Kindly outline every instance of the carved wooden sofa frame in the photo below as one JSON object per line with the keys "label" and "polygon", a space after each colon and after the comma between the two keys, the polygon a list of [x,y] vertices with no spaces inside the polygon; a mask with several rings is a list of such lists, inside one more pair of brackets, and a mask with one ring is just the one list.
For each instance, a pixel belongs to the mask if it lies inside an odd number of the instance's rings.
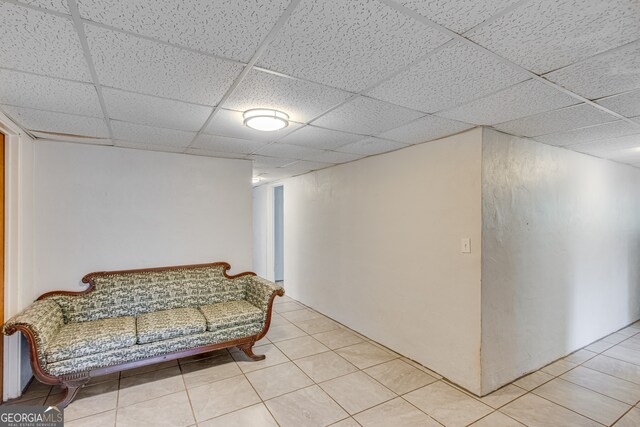
{"label": "carved wooden sofa frame", "polygon": [[[274,297],[284,295],[284,289],[279,289],[270,295],[264,328],[258,334],[228,341],[171,352],[135,361],[108,366],[78,373],[64,374],[59,376],[51,375],[44,370],[38,357],[37,341],[33,331],[29,327],[22,325],[16,325],[8,328],[4,331],[7,336],[20,331],[25,337],[28,343],[30,351],[30,362],[35,378],[44,384],[61,386],[65,388],[62,398],[55,406],[65,407],[73,401],[79,391],[91,378],[108,374],[186,357],[232,347],[236,347],[243,351],[246,356],[255,362],[265,359],[265,355],[255,355],[252,349],[255,343],[266,335],[270,326]],[[244,276],[257,276],[252,272],[245,272],[234,275],[228,275],[227,271],[231,268],[229,264],[225,262],[210,263],[141,269],[105,271],[89,273],[82,278],[82,282],[89,285],[85,290],[77,292],[67,291],[54,291],[43,294],[35,300],[38,301],[52,295],[82,295],[92,292],[95,288],[94,277],[111,274],[136,273],[205,267],[222,266],[224,277],[228,279],[234,279]]]}

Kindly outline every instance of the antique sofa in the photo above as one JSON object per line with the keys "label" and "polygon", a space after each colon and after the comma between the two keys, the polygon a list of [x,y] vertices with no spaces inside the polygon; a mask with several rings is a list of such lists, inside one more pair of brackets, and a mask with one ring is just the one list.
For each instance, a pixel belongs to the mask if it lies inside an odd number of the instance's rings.
{"label": "antique sofa", "polygon": [[41,296],[25,310],[4,323],[3,332],[9,336],[18,331],[23,333],[30,346],[32,371],[37,379],[46,384],[59,384],[67,389],[59,405],[64,407],[72,401],[80,388],[92,377],[214,350],[237,346],[252,360],[262,360],[266,356],[253,354],[252,346],[268,332],[273,301],[276,295],[285,295],[282,287],[248,272],[231,276],[226,273],[230,268],[229,263],[220,262],[208,264],[89,273],[81,281],[90,285],[82,292],[53,291]]}

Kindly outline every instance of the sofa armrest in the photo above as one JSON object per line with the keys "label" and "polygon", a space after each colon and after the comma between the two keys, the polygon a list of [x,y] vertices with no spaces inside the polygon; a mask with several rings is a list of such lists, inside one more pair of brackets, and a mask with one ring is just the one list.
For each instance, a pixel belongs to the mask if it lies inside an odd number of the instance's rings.
{"label": "sofa armrest", "polygon": [[43,299],[35,302],[20,313],[7,320],[3,326],[2,332],[6,335],[11,335],[18,331],[23,332],[29,341],[33,341],[30,345],[35,346],[40,363],[43,368],[46,366],[45,352],[48,345],[55,336],[60,328],[64,323],[63,313],[61,307],[54,301],[50,299]]}
{"label": "sofa armrest", "polygon": [[245,276],[246,284],[246,300],[255,306],[260,308],[265,314],[268,310],[271,302],[275,295],[284,296],[284,291],[283,287],[265,279],[257,276]]}

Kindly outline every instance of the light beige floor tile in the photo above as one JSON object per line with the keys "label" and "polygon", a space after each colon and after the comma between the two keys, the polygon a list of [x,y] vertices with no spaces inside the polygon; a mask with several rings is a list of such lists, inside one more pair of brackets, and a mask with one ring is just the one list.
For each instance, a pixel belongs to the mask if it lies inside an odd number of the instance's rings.
{"label": "light beige floor tile", "polygon": [[296,338],[289,340],[277,342],[276,345],[286,356],[293,360],[312,355],[328,351],[330,349],[311,336],[304,336],[302,337]]}
{"label": "light beige floor tile", "polygon": [[286,295],[282,296],[277,296],[274,300],[274,305],[279,304],[290,302],[297,302],[297,301]]}
{"label": "light beige floor tile", "polygon": [[562,375],[560,378],[626,403],[632,405],[637,404],[640,400],[640,385],[581,366],[580,366]]}
{"label": "light beige floor tile", "polygon": [[249,406],[259,403],[260,399],[247,379],[241,375],[201,386],[195,388],[187,389],[195,417],[198,422],[210,419]]}
{"label": "light beige floor tile", "polygon": [[554,426],[571,427],[602,427],[602,425],[572,411],[533,394],[526,394],[502,408],[500,411],[521,422],[529,427],[550,427]]}
{"label": "light beige floor tile", "polygon": [[523,424],[515,420],[500,412],[496,411],[483,418],[472,424],[470,427],[525,427]]}
{"label": "light beige floor tile", "polygon": [[313,381],[292,362],[287,362],[279,365],[263,369],[246,374],[247,378],[263,400],[269,399],[312,385]]}
{"label": "light beige floor tile", "polygon": [[567,356],[563,360],[568,362],[576,364],[581,364],[594,357],[598,354],[597,353],[583,349],[581,349]]}
{"label": "light beige floor tile", "polygon": [[385,427],[389,426],[400,427],[440,427],[440,424],[435,421],[423,412],[419,410],[402,398],[397,398],[388,402],[379,405],[355,415],[354,417],[361,426],[366,427]]}
{"label": "light beige floor tile", "polygon": [[178,365],[178,360],[171,360],[169,361],[162,362],[155,364],[143,366],[136,368],[123,371],[120,372],[120,377],[123,378],[129,377],[131,376],[149,372],[176,366]]}
{"label": "light beige floor tile", "polygon": [[630,336],[633,336],[639,333],[640,331],[637,326],[629,326],[618,331],[619,334]]}
{"label": "light beige floor tile", "polygon": [[453,427],[466,426],[487,415],[493,411],[492,408],[440,381],[407,394],[403,397],[408,401],[444,425]]}
{"label": "light beige floor tile", "polygon": [[87,384],[88,385],[93,385],[98,383],[103,382],[118,380],[120,377],[120,372],[114,372],[114,373],[92,377]]}
{"label": "light beige floor tile", "polygon": [[[118,381],[112,381],[84,387],[80,390],[75,400],[68,406],[64,410],[65,421],[70,421],[114,409],[116,408],[118,396]],[[62,397],[59,395],[49,396],[45,405],[55,404]]]}
{"label": "light beige floor tile", "polygon": [[365,369],[365,372],[393,391],[398,394],[403,394],[437,381],[437,379],[410,365],[399,359],[396,359]]}
{"label": "light beige floor tile", "polygon": [[540,371],[536,371],[526,376],[521,378],[513,383],[515,385],[526,390],[531,390],[549,381],[554,378],[553,376],[544,372]]}
{"label": "light beige floor tile", "polygon": [[304,309],[282,313],[282,317],[286,318],[289,321],[295,324],[296,322],[308,320],[318,318],[324,318],[323,315],[315,311],[306,308],[302,308]]}
{"label": "light beige floor tile", "polygon": [[330,351],[295,360],[295,363],[312,379],[318,383],[351,373],[356,372],[357,368],[340,356]]}
{"label": "light beige floor tile", "polygon": [[630,363],[637,365],[640,365],[640,351],[633,350],[617,345],[606,351],[601,354],[607,356]]}
{"label": "light beige floor tile", "polygon": [[198,427],[278,427],[278,425],[272,416],[264,405],[261,403],[256,405],[245,408],[213,419],[198,423]]}
{"label": "light beige floor tile", "polygon": [[270,323],[270,327],[286,325],[288,325],[292,323],[290,322],[282,316],[274,312],[272,312],[271,322]]}
{"label": "light beige floor tile", "polygon": [[363,343],[353,345],[336,350],[336,353],[343,357],[360,369],[364,369],[368,367],[382,363],[396,358],[396,356],[389,353],[384,350],[364,341]]}
{"label": "light beige floor tile", "polygon": [[348,418],[346,419],[330,425],[330,427],[360,427],[360,424],[355,421],[356,420],[352,418]]}
{"label": "light beige floor tile", "polygon": [[38,400],[42,398],[46,398],[49,394],[53,386],[41,383],[34,378],[33,378],[30,383],[20,397],[11,400],[6,403],[9,404],[22,404],[27,401]]}
{"label": "light beige floor tile", "polygon": [[575,363],[572,363],[568,361],[561,359],[542,368],[541,371],[549,374],[553,376],[558,376],[574,368],[579,364]]}
{"label": "light beige floor tile", "polygon": [[254,347],[258,347],[263,345],[271,343],[270,342],[270,340],[265,336],[259,340],[255,342]]}
{"label": "light beige floor tile", "polygon": [[629,336],[624,334],[619,333],[615,333],[607,336],[601,339],[603,340],[600,341],[603,341],[614,344],[617,344],[629,338]]}
{"label": "light beige floor tile", "polygon": [[636,408],[633,408],[618,421],[614,425],[614,427],[636,427],[640,426],[640,409]]}
{"label": "light beige floor tile", "polygon": [[111,427],[115,426],[116,420],[116,410],[111,410],[106,412],[105,412],[72,421],[67,422],[65,418],[64,427]]}
{"label": "light beige floor tile", "polygon": [[321,388],[327,393],[350,414],[354,414],[379,404],[396,397],[395,393],[383,386],[363,372],[357,372],[331,380],[320,384]]}
{"label": "light beige floor tile", "polygon": [[481,398],[480,400],[484,403],[490,406],[495,409],[497,409],[512,401],[526,393],[525,390],[512,384],[508,384],[500,389],[495,391],[488,395]]}
{"label": "light beige floor tile", "polygon": [[634,337],[620,343],[618,346],[628,349],[636,351],[636,352],[640,351],[640,340],[636,338],[638,337]]}
{"label": "light beige floor tile", "polygon": [[590,345],[585,347],[585,350],[591,351],[593,352],[600,353],[610,348],[615,345],[611,343],[600,340],[591,344]]}
{"label": "light beige floor tile", "polygon": [[335,349],[363,342],[363,339],[349,330],[342,328],[341,328],[319,333],[312,335],[318,340],[331,349]]}
{"label": "light beige floor tile", "polygon": [[242,371],[246,373],[283,363],[290,361],[274,344],[268,344],[258,348],[255,352],[267,356],[262,361],[254,361],[250,359],[241,351],[236,351],[230,353]]}
{"label": "light beige floor tile", "polygon": [[319,318],[301,321],[295,323],[297,327],[309,334],[315,334],[332,330],[336,330],[340,327],[339,324],[332,320],[325,317],[321,317],[323,318]]}
{"label": "light beige floor tile", "polygon": [[344,418],[349,417],[347,413],[321,389],[316,385],[290,393],[267,401],[266,405],[274,416],[281,427],[292,427],[325,426],[331,424]]}
{"label": "light beige floor tile", "polygon": [[118,407],[128,406],[142,401],[151,399],[166,395],[172,394],[185,389],[185,385],[178,365],[171,368],[153,371],[121,379],[118,400]]}
{"label": "light beige floor tile", "polygon": [[429,369],[417,362],[408,358],[404,357],[401,358],[401,359],[412,366],[413,366],[422,371],[437,379],[442,379],[443,377],[439,374]]}
{"label": "light beige floor tile", "polygon": [[290,302],[286,302],[274,304],[273,309],[275,311],[280,314],[291,311],[299,310],[305,308],[301,304],[291,301]]}
{"label": "light beige floor tile", "polygon": [[228,378],[241,374],[242,372],[230,354],[225,354],[220,356],[201,360],[186,364],[181,366],[183,377],[187,388],[196,387],[204,384],[213,382]]}
{"label": "light beige floor tile", "polygon": [[608,357],[603,355],[599,355],[584,363],[583,366],[629,381],[640,384],[640,366]]}
{"label": "light beige floor tile", "polygon": [[[209,352],[197,354],[183,358],[178,359],[178,364],[183,365],[204,359],[215,358],[223,358],[229,354],[229,349],[223,349],[221,350],[217,350]],[[235,350],[235,347],[230,348]]]}
{"label": "light beige floor tile", "polygon": [[564,380],[560,379],[555,379],[532,391],[537,395],[606,425],[610,425],[614,422],[627,411],[629,410],[630,406],[623,403]]}
{"label": "light beige floor tile", "polygon": [[116,422],[116,427],[155,427],[161,425],[176,427],[184,427],[193,425],[195,422],[186,391],[180,391],[180,392],[150,400],[147,400],[133,405],[118,409],[117,413]]}
{"label": "light beige floor tile", "polygon": [[273,343],[280,341],[291,339],[307,335],[303,330],[292,324],[287,324],[289,325],[272,326],[269,330],[267,334],[267,338]]}

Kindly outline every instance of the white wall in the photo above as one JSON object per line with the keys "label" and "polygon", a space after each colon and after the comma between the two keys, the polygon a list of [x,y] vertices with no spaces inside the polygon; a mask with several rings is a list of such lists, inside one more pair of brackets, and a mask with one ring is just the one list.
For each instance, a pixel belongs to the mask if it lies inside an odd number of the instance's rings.
{"label": "white wall", "polygon": [[218,261],[229,261],[235,273],[252,269],[251,161],[223,159],[76,144],[36,142],[35,152],[34,283],[31,293],[32,300],[43,292],[56,289],[78,290],[81,277],[90,271],[147,267]]}
{"label": "white wall", "polygon": [[273,187],[266,184],[253,188],[253,271],[258,275],[265,278],[269,278],[268,272],[274,268],[268,268],[268,251],[269,240],[268,235],[270,231],[268,220],[272,216],[268,214],[272,211],[272,206],[269,205],[269,200],[273,200],[270,196],[273,192]]}
{"label": "white wall", "polygon": [[640,318],[640,169],[634,168],[485,129],[483,145],[482,349],[483,391],[490,391],[528,372],[536,369]]}
{"label": "white wall", "polygon": [[[476,393],[480,388],[480,329],[481,129],[476,129],[458,135],[289,179],[284,181],[285,288],[289,295],[402,354],[427,366]],[[460,254],[460,242],[463,237],[471,238],[472,254]]]}

